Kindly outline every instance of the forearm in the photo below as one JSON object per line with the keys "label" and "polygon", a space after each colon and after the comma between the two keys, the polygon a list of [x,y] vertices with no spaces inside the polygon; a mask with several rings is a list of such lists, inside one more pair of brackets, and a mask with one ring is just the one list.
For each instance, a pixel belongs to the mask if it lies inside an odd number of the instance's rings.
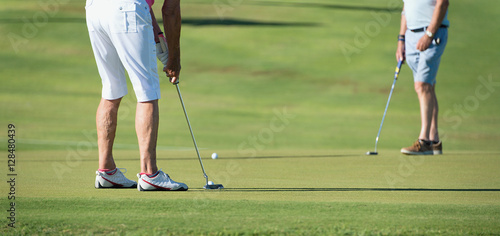
{"label": "forearm", "polygon": [[180,41],[181,23],[180,0],[165,0],[162,10],[164,30],[168,48],[169,52],[169,58],[175,61],[180,61]]}
{"label": "forearm", "polygon": [[156,18],[152,9],[151,7],[150,9],[150,13],[152,20],[153,31],[154,31],[155,42],[157,43],[161,42],[159,40],[158,34],[162,31],[161,30],[157,22]]}
{"label": "forearm", "polygon": [[401,15],[400,31],[399,34],[401,35],[405,35],[406,29],[407,31],[407,26],[406,17],[404,13],[404,7],[403,9],[403,13]]}
{"label": "forearm", "polygon": [[449,1],[447,0],[437,0],[436,4],[431,21],[431,22],[428,27],[427,30],[434,34],[436,33],[444,19],[449,5]]}
{"label": "forearm", "polygon": [[396,53],[396,60],[399,61],[404,61],[405,59],[405,34],[407,29],[406,18],[405,13],[404,15],[404,10],[403,8],[403,12],[401,15],[401,19],[400,30],[398,38],[398,41]]}

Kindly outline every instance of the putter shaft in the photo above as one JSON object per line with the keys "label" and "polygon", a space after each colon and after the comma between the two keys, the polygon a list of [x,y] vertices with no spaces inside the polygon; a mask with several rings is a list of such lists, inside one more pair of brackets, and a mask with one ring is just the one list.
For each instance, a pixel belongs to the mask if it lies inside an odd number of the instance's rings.
{"label": "putter shaft", "polygon": [[206,180],[206,184],[208,185],[208,177],[205,171],[197,145],[193,132],[191,126],[187,113],[185,107],[180,90],[178,84],[175,84],[179,97],[184,113],[186,119],[190,132],[195,148],[204,176]]}
{"label": "putter shaft", "polygon": [[376,139],[375,144],[375,148],[374,153],[378,153],[377,151],[377,147],[380,135],[382,128],[386,115],[389,105],[394,89],[403,61],[401,60],[397,62],[399,63],[398,64],[395,70],[394,80],[392,85],[391,89],[385,109],[382,119],[379,129]]}

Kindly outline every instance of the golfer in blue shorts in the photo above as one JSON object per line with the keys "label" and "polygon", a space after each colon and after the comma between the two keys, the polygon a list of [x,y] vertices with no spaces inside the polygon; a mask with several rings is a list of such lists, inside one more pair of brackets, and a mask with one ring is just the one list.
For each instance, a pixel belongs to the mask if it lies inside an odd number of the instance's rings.
{"label": "golfer in blue shorts", "polygon": [[[86,18],[89,35],[97,66],[102,82],[102,97],[97,110],[96,120],[99,155],[99,166],[96,172],[95,188],[136,188],[140,191],[157,190],[183,191],[188,189],[187,185],[172,180],[170,176],[157,167],[156,152],[159,122],[158,100],[160,96],[159,77],[157,71],[157,57],[164,66],[163,70],[171,79],[171,83],[178,83],[180,68],[180,52],[179,41],[181,25],[180,6],[180,0],[165,0],[162,9],[162,14],[166,39],[161,32],[151,8],[155,0],[86,0]],[[137,99],[135,122],[135,128],[139,146],[140,164],[141,171],[138,175],[138,182],[126,178],[123,172],[116,166],[112,150],[116,132],[118,111],[121,100],[128,92],[125,71],[127,71]]]}
{"label": "golfer in blue shorts", "polygon": [[404,4],[404,8],[401,17],[400,33],[398,37],[398,45],[396,55],[397,60],[405,60],[413,72],[414,82],[414,87],[419,99],[421,118],[421,130],[418,139],[412,146],[400,149],[402,153],[410,155],[433,155],[442,154],[442,143],[440,140],[438,132],[438,104],[435,92],[436,78],[441,58],[447,42],[449,22],[447,16],[449,0],[403,0]]}

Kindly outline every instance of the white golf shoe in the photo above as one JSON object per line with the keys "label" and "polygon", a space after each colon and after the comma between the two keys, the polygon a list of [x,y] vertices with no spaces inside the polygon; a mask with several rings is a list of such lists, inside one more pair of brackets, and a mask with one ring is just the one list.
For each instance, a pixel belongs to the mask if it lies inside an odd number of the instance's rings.
{"label": "white golf shoe", "polygon": [[100,188],[134,188],[138,185],[135,181],[127,179],[124,175],[121,170],[122,169],[126,172],[126,169],[123,168],[115,168],[114,170],[106,172],[102,171],[96,171],[96,173],[95,188],[99,189]]}
{"label": "white golf shoe", "polygon": [[188,190],[188,186],[186,184],[177,182],[171,179],[168,174],[164,173],[161,169],[153,175],[148,176],[147,174],[137,174],[138,178],[139,178],[137,188],[140,191],[184,191]]}

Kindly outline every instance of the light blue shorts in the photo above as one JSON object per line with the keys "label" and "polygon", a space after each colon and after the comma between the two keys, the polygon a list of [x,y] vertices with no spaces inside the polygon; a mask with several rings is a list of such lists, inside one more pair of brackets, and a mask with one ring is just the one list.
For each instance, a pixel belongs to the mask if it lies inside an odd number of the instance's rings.
{"label": "light blue shorts", "polygon": [[[436,82],[436,77],[438,70],[441,58],[447,43],[448,33],[448,28],[439,28],[435,35],[431,45],[428,49],[422,52],[416,49],[417,43],[421,37],[425,35],[425,31],[419,32],[412,32],[411,30],[407,30],[406,35],[405,45],[406,53],[406,61],[409,67],[413,70],[414,82],[423,82],[428,83],[434,85]],[[439,46],[436,42],[439,37]]]}

